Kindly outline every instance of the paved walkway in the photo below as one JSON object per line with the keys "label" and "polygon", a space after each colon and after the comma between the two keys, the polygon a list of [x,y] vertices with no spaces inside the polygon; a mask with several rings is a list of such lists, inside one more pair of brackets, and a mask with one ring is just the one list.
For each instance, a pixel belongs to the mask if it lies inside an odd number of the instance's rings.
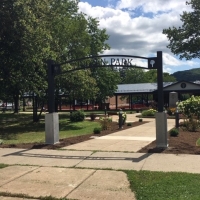
{"label": "paved walkway", "polygon": [[[103,200],[117,199],[135,200],[134,193],[130,190],[128,181],[125,173],[117,170],[139,170],[162,171],[166,172],[171,171],[176,171],[194,173],[200,173],[200,157],[197,155],[191,155],[157,154],[135,153],[141,148],[156,139],[155,126],[155,119],[147,119],[148,123],[122,131],[77,144],[66,147],[62,150],[26,149],[0,149],[0,163],[9,164],[9,166],[0,170],[0,192],[8,192],[15,196],[18,194],[23,194],[27,195],[33,199],[40,199],[39,196],[52,196],[58,198],[78,199],[83,200]],[[175,126],[175,120],[168,120],[168,130]],[[134,114],[128,116],[128,121],[138,121]],[[1,200],[14,200],[12,199],[22,200],[17,198],[5,197],[0,197]],[[118,120],[114,116],[112,120]]]}

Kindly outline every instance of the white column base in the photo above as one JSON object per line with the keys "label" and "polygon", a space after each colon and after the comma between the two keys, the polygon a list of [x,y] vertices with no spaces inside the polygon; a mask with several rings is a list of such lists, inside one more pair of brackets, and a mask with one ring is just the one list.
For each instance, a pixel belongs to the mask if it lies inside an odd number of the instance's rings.
{"label": "white column base", "polygon": [[167,124],[167,117],[166,113],[162,112],[158,112],[158,114],[157,112],[155,116],[156,118],[156,144],[157,148],[167,148],[168,146],[168,141]]}
{"label": "white column base", "polygon": [[59,120],[58,113],[49,113],[45,114],[45,143],[48,144],[54,144],[59,142]]}

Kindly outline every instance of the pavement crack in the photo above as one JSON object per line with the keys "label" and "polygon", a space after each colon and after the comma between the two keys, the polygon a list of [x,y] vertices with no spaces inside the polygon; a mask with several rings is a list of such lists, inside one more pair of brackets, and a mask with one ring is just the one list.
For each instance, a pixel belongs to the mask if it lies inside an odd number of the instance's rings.
{"label": "pavement crack", "polygon": [[87,180],[97,172],[97,170],[94,170],[91,174],[82,181],[74,188],[64,197],[66,198],[72,193],[79,187]]}
{"label": "pavement crack", "polygon": [[141,171],[142,171],[145,164],[146,164],[147,160],[148,159],[150,155],[153,155],[148,153],[147,156],[144,161],[141,167]]}
{"label": "pavement crack", "polygon": [[75,168],[81,163],[89,158],[91,158],[89,157],[95,153],[93,152],[91,152],[91,154],[87,156],[86,156],[79,162],[75,165],[72,167],[76,167]]}
{"label": "pavement crack", "polygon": [[0,186],[1,187],[7,184],[20,178],[38,169],[42,167],[40,166],[38,167],[33,169],[24,173],[25,174],[19,175],[19,176],[14,178],[9,181],[8,181],[5,183],[1,185]]}

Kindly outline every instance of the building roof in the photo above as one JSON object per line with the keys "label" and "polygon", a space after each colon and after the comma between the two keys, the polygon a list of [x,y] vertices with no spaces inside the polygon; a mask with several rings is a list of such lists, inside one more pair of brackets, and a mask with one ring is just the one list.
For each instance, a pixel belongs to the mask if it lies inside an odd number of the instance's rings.
{"label": "building roof", "polygon": [[[122,84],[118,85],[118,88],[116,92],[115,93],[116,95],[121,94],[138,94],[153,93],[157,91],[157,83],[139,83],[135,84]],[[195,92],[200,91],[200,82],[194,81],[196,82],[183,81],[179,81],[177,82],[163,82],[163,91],[169,91],[186,92]],[[184,88],[183,86],[182,84],[184,84]]]}
{"label": "building roof", "polygon": [[[136,93],[151,93],[157,90],[157,83],[140,83],[136,84],[122,84],[118,85],[118,89],[117,90],[115,93],[115,94],[119,94]],[[163,87],[166,87],[173,84],[175,82],[164,82],[163,85]]]}

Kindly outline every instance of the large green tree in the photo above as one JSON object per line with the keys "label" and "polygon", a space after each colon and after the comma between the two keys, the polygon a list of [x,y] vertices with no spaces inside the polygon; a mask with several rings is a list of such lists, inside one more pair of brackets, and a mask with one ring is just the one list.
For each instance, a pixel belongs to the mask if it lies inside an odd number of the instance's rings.
{"label": "large green tree", "polygon": [[145,71],[143,69],[131,67],[132,68],[124,68],[124,69],[119,71],[120,73],[121,79],[121,83],[124,84],[142,83],[144,83],[148,82],[145,76]]}
{"label": "large green tree", "polygon": [[[46,92],[47,88],[46,60],[50,58],[59,63],[68,60],[92,55],[96,55],[109,47],[106,43],[108,36],[105,29],[99,29],[98,21],[81,13],[78,12],[78,6],[77,1],[67,0],[42,0],[44,1],[36,0],[2,0],[0,7],[0,70],[0,83],[2,87],[0,91],[7,99],[7,96],[13,96],[15,101],[15,112],[18,112],[17,103],[20,95],[28,91],[33,92],[39,96],[44,96]],[[83,96],[85,90],[85,97],[93,97],[94,99],[99,88],[95,89],[90,85],[97,86],[96,77],[88,71],[88,73],[77,72],[79,76],[79,79],[74,80],[73,91]],[[66,89],[73,79],[73,75],[70,80],[67,76],[59,79],[58,87],[65,85]],[[70,68],[73,66],[65,66],[65,69]],[[68,93],[72,90],[70,87]],[[104,96],[108,94],[109,93],[105,93]]]}
{"label": "large green tree", "polygon": [[51,38],[48,29],[46,29],[46,21],[42,20],[48,11],[48,5],[46,1],[36,1],[26,0],[28,1],[20,0],[14,0],[10,1],[1,1],[0,11],[1,25],[2,29],[0,31],[0,45],[1,49],[0,52],[1,84],[3,88],[2,92],[6,93],[6,97],[12,95],[14,99],[15,105],[15,112],[18,112],[18,105],[19,95],[31,90],[35,93],[39,93],[46,85],[44,79],[46,72],[44,65],[43,59],[51,54],[50,50],[50,42]]}
{"label": "large green tree", "polygon": [[188,2],[186,2],[187,5],[192,7],[192,11],[188,12],[184,11],[180,18],[183,23],[181,27],[169,27],[168,29],[164,29],[163,32],[168,38],[170,43],[167,47],[176,55],[180,55],[180,58],[192,59],[193,58],[200,58],[200,6],[200,1],[198,0],[191,0]]}

